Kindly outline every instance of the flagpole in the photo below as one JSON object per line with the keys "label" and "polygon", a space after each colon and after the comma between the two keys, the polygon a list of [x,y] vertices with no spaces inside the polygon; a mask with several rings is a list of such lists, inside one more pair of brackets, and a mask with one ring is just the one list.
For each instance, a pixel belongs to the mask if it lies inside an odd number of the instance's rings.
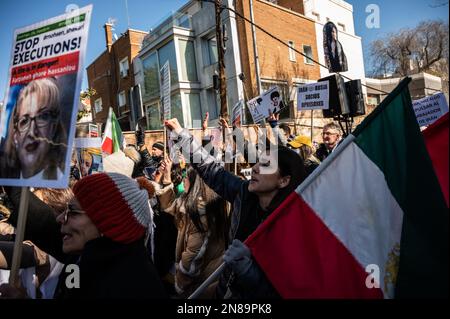
{"label": "flagpole", "polygon": [[29,196],[29,191],[28,187],[21,187],[21,193],[18,218],[18,223],[16,229],[16,233],[14,245],[13,256],[9,279],[9,283],[13,286],[18,287],[19,285],[19,275],[20,264],[22,256],[22,246],[23,241],[26,222],[28,210]]}
{"label": "flagpole", "polygon": [[163,153],[165,159],[166,157],[167,141],[167,129],[165,125],[164,126],[163,134],[164,142],[164,149]]}
{"label": "flagpole", "polygon": [[225,268],[225,263],[222,263],[203,283],[187,298],[190,299],[194,299],[198,297],[207,287],[219,277]]}

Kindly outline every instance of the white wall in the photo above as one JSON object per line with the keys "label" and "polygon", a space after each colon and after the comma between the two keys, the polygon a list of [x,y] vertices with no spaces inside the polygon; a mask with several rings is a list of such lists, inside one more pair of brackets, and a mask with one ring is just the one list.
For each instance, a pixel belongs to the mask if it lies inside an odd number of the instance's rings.
{"label": "white wall", "polygon": [[[365,75],[364,62],[361,38],[354,33],[353,6],[344,1],[340,0],[304,0],[304,7],[306,16],[315,20],[318,54],[320,63],[326,65],[325,61],[323,43],[323,27],[328,22],[327,18],[338,27],[338,39],[342,45],[345,54],[347,58],[348,68],[348,72],[340,72],[344,75],[352,79],[361,79],[362,83],[365,84]],[[320,72],[322,78],[330,74],[327,68],[320,67]],[[345,25],[345,32],[340,28],[339,24]],[[363,91],[366,95],[366,88],[362,86]],[[318,18],[315,14],[319,14]]]}

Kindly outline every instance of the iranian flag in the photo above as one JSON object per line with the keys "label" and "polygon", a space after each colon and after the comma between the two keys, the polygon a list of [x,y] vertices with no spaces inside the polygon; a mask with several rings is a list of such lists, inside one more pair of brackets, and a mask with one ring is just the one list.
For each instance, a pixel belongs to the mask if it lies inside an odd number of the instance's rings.
{"label": "iranian flag", "polygon": [[123,149],[125,141],[118,121],[116,117],[112,108],[110,106],[109,110],[108,117],[102,142],[102,151],[107,154],[111,154]]}
{"label": "iranian flag", "polygon": [[265,221],[246,241],[254,257],[282,298],[371,298],[448,297],[449,213],[414,113],[408,88],[408,77],[388,96],[298,188]]}
{"label": "iranian flag", "polygon": [[422,132],[424,137],[427,148],[443,193],[446,201],[447,206],[449,206],[449,114],[448,111],[445,115],[429,126]]}

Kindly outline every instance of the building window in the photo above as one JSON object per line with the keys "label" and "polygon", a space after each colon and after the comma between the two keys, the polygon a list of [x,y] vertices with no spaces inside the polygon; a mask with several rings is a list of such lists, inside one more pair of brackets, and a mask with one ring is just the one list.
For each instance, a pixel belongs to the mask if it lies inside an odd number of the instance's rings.
{"label": "building window", "polygon": [[127,56],[126,58],[122,59],[119,64],[120,72],[121,77],[124,78],[128,76],[129,67],[128,58]]}
{"label": "building window", "polygon": [[119,107],[122,107],[126,105],[126,96],[125,91],[121,91],[118,96]]}
{"label": "building window", "polygon": [[103,99],[99,98],[97,99],[96,99],[94,103],[94,107],[95,113],[98,113],[102,111],[102,100]]}
{"label": "building window", "polygon": [[320,14],[316,12],[312,12],[312,15],[315,17],[316,21],[320,21]]}
{"label": "building window", "polygon": [[207,101],[208,105],[209,119],[212,120],[218,119],[219,115],[220,96],[219,98],[219,96],[214,89],[211,89],[207,90]]}
{"label": "building window", "polygon": [[185,100],[185,105],[186,105],[185,109],[189,110],[189,114],[190,116],[188,126],[190,128],[201,128],[202,120],[202,114],[200,101],[200,97],[199,93],[186,93],[184,94]]}
{"label": "building window", "polygon": [[184,127],[183,111],[182,106],[181,98],[180,93],[176,93],[178,94],[171,95],[171,118],[177,118],[181,126]]}
{"label": "building window", "polygon": [[338,23],[338,29],[345,32],[346,30],[346,28],[344,24],[340,23]]}
{"label": "building window", "polygon": [[213,37],[205,41],[206,43],[205,61],[204,62],[206,66],[214,64],[218,62],[217,42],[215,37]]}
{"label": "building window", "polygon": [[380,99],[378,95],[370,94],[368,94],[367,97],[367,104],[371,105],[375,105],[375,106],[379,104]]}
{"label": "building window", "polygon": [[188,29],[190,29],[192,28],[191,23],[191,18],[190,16],[186,14],[182,14],[181,16],[177,18],[177,26]]}
{"label": "building window", "polygon": [[308,45],[303,45],[303,53],[307,56],[305,57],[304,58],[304,63],[307,64],[314,64],[313,59],[312,47]]}
{"label": "building window", "polygon": [[289,60],[293,62],[297,61],[296,60],[296,57],[294,49],[294,42],[292,41],[288,41],[289,49]]}
{"label": "building window", "polygon": [[158,50],[159,65],[159,69],[161,69],[167,61],[169,61],[170,71],[171,83],[172,85],[179,82],[178,81],[177,65],[176,58],[176,54],[175,50],[174,41],[172,40]]}
{"label": "building window", "polygon": [[160,94],[159,93],[159,78],[158,73],[159,73],[157,57],[156,51],[143,60],[144,78],[144,94],[146,98]]}
{"label": "building window", "polygon": [[280,81],[262,80],[261,82],[263,91],[266,91],[275,86],[278,86],[281,91],[282,98],[284,105],[285,103],[285,108],[281,110],[280,115],[280,119],[289,119],[290,117],[289,88],[288,83],[284,81]]}
{"label": "building window", "polygon": [[152,130],[157,130],[162,129],[161,117],[159,108],[159,104],[160,103],[156,102],[155,103],[148,105],[146,109],[147,127],[147,129]]}
{"label": "building window", "polygon": [[181,66],[181,70],[182,80],[187,81],[196,81],[198,80],[197,76],[197,72],[195,54],[194,45],[193,41],[181,40],[180,38],[179,43],[180,56]]}

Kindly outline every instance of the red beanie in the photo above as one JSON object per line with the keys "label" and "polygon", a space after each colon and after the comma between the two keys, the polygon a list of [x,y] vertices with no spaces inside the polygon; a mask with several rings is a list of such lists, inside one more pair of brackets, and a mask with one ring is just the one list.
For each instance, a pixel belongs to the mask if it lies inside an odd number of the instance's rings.
{"label": "red beanie", "polygon": [[141,189],[136,181],[124,175],[116,173],[99,173],[84,177],[76,183],[73,189],[74,194],[83,209],[101,233],[114,241],[124,243],[130,243],[144,236],[147,229],[151,222],[151,215],[148,200],[147,190]]}

